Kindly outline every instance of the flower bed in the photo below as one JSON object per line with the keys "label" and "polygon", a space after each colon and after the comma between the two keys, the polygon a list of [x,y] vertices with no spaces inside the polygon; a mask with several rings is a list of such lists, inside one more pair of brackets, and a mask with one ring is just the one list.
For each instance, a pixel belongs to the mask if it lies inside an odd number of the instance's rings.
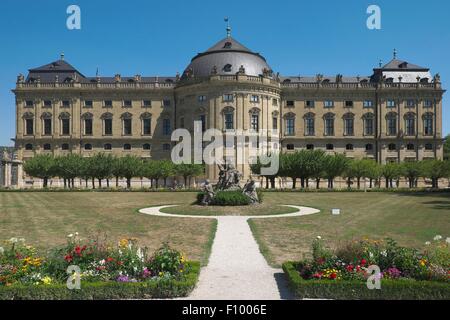
{"label": "flower bed", "polygon": [[[283,264],[283,269],[296,296],[300,298],[362,299],[450,299],[450,239],[444,240],[438,235],[434,241],[427,243],[427,249],[422,252],[414,249],[399,246],[392,240],[379,241],[363,240],[350,242],[334,250],[327,249],[320,237],[313,242],[311,259],[298,262],[287,262]],[[380,282],[380,289],[369,289],[367,282],[374,283],[374,278]],[[370,266],[376,266],[381,270],[379,274],[372,273]]]}
{"label": "flower bed", "polygon": [[[150,256],[147,249],[140,247],[135,239],[122,239],[117,246],[113,246],[98,239],[83,241],[76,235],[69,235],[67,244],[62,247],[52,249],[44,256],[39,256],[34,248],[26,244],[24,240],[13,238],[5,242],[5,246],[0,248],[0,299],[105,299],[171,297],[186,296],[194,287],[197,281],[200,267],[198,262],[187,262],[183,254],[165,245]],[[79,278],[80,289],[73,288]]]}

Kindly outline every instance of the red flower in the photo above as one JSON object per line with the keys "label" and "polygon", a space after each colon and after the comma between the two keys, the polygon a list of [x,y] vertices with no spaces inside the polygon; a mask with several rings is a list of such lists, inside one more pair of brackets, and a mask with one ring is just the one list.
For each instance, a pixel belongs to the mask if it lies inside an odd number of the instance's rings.
{"label": "red flower", "polygon": [[317,259],[317,263],[320,265],[321,265],[325,262],[325,258],[321,257],[322,258]]}
{"label": "red flower", "polygon": [[69,255],[67,255],[63,258],[68,262],[70,263],[73,259],[73,257],[72,256],[68,254]]}
{"label": "red flower", "polygon": [[121,266],[122,264],[123,266],[123,262],[121,261],[117,261],[117,265]]}
{"label": "red flower", "polygon": [[354,267],[354,266],[350,264],[350,266],[349,264],[346,268],[348,272],[352,272]]}
{"label": "red flower", "polygon": [[331,273],[330,276],[331,279],[336,279],[337,275],[336,273]]}
{"label": "red flower", "polygon": [[320,279],[322,276],[322,272],[317,272],[313,274],[313,278]]}
{"label": "red flower", "polygon": [[364,259],[361,259],[361,265],[365,266],[364,265],[368,262]]}
{"label": "red flower", "polygon": [[110,262],[114,261],[114,259],[110,257],[108,257],[107,259],[106,257],[106,262]]}

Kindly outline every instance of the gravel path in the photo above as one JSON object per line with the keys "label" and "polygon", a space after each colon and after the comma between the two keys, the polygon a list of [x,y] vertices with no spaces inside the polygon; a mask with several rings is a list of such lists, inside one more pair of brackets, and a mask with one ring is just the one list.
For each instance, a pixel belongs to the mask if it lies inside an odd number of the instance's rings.
{"label": "gravel path", "polygon": [[168,206],[163,206],[141,209],[140,212],[144,214],[173,217],[218,219],[216,236],[213,243],[212,250],[208,265],[202,268],[197,286],[188,298],[189,299],[236,300],[264,300],[293,299],[284,278],[282,270],[270,267],[262,255],[249,227],[247,220],[251,219],[293,217],[317,213],[320,211],[312,208],[288,205],[299,210],[293,213],[276,215],[244,216],[211,216],[179,215],[163,213],[159,210]]}

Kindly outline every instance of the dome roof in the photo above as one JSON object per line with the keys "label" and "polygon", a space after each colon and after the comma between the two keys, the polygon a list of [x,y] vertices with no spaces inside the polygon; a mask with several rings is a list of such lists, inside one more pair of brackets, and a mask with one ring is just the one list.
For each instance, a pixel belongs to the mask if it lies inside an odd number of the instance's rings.
{"label": "dome roof", "polygon": [[191,73],[194,77],[199,76],[208,76],[215,72],[212,71],[216,69],[216,74],[223,75],[233,75],[239,72],[242,65],[245,70],[245,74],[253,76],[258,76],[263,74],[263,70],[271,70],[264,57],[257,53],[255,53],[231,37],[226,37],[204,52],[196,55],[183,73],[183,77],[187,77]]}

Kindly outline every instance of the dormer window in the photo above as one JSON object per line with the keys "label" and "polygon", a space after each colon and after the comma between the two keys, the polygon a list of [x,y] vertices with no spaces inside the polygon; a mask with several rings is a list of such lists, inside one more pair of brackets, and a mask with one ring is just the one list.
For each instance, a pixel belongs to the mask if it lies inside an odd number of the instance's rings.
{"label": "dormer window", "polygon": [[404,69],[408,67],[408,63],[406,62],[404,62],[400,64],[399,67],[400,68]]}
{"label": "dormer window", "polygon": [[232,66],[231,64],[227,64],[223,67],[223,71],[226,72],[231,72],[232,70]]}
{"label": "dormer window", "polygon": [[232,47],[232,43],[230,42],[225,42],[224,46],[223,47],[223,48],[228,49]]}

